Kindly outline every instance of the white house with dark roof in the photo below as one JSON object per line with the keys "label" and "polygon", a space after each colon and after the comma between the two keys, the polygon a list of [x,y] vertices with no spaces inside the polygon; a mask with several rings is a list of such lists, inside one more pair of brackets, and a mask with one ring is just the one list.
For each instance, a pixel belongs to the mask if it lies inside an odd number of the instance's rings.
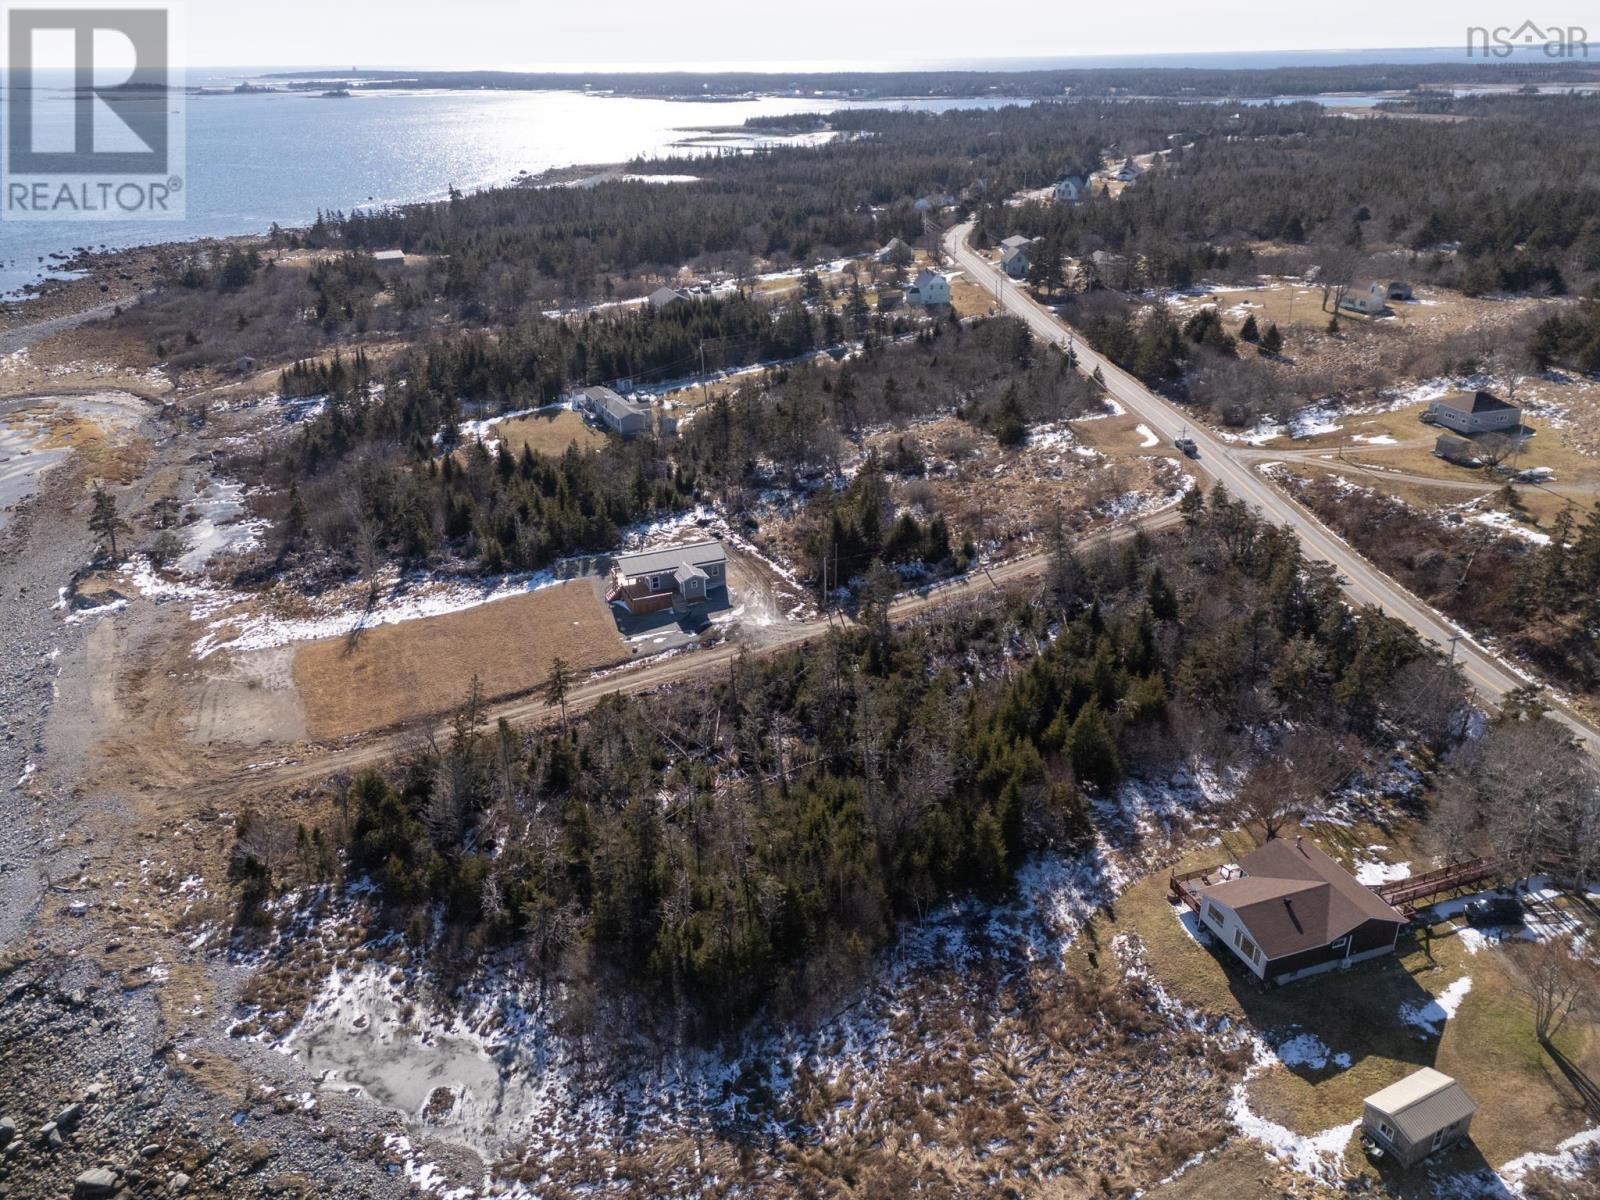
{"label": "white house with dark roof", "polygon": [[907,304],[927,307],[950,303],[951,297],[949,281],[943,275],[924,266],[904,292]]}
{"label": "white house with dark roof", "polygon": [[1001,255],[1001,267],[1012,280],[1025,278],[1031,265],[1028,243],[1020,246],[1004,246]]}
{"label": "white house with dark roof", "polygon": [[[1353,288],[1347,291],[1340,300],[1338,307],[1353,312],[1369,316],[1379,316],[1391,311],[1388,307],[1388,302],[1392,297],[1391,288],[1396,285],[1383,281],[1375,281],[1362,288]],[[1410,299],[1408,294],[1403,297],[1393,297]]]}
{"label": "white house with dark roof", "polygon": [[1088,192],[1086,183],[1081,176],[1067,175],[1057,182],[1054,186],[1054,197],[1057,202],[1064,203],[1075,203],[1086,197]]}

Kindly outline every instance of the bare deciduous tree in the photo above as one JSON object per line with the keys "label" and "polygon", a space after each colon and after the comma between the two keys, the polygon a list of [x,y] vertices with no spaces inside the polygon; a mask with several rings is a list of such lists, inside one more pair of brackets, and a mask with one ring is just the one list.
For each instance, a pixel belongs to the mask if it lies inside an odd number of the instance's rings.
{"label": "bare deciduous tree", "polygon": [[1596,1011],[1596,998],[1600,993],[1600,972],[1592,961],[1575,954],[1569,938],[1558,938],[1536,943],[1516,942],[1508,948],[1518,972],[1518,988],[1533,1006],[1536,1037],[1541,1044],[1548,1044],[1574,1013]]}

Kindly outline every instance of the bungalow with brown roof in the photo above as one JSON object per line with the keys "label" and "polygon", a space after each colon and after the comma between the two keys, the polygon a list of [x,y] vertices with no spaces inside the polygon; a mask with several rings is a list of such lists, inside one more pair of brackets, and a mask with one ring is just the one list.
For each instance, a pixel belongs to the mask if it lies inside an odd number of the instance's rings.
{"label": "bungalow with brown roof", "polygon": [[1279,983],[1393,952],[1399,931],[1407,919],[1309,841],[1272,839],[1239,862],[1240,875],[1198,889],[1199,913],[1204,925],[1263,982]]}

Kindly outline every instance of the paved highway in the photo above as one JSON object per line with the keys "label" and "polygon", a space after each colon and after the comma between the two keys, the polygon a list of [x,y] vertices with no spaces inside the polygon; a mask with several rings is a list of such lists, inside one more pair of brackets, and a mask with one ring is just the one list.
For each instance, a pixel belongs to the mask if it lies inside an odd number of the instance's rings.
{"label": "paved highway", "polygon": [[[1296,530],[1307,558],[1331,563],[1343,578],[1346,595],[1357,605],[1371,605],[1408,624],[1422,637],[1448,653],[1452,638],[1461,635],[1454,652],[1466,678],[1489,703],[1498,704],[1507,693],[1529,681],[1372,565],[1304,508],[1235,456],[1227,445],[1203,428],[1190,425],[1185,414],[1088,346],[1079,334],[971,248],[968,240],[972,226],[966,222],[945,233],[945,251],[973,280],[995,292],[1006,310],[1027,322],[1039,339],[1076,350],[1080,371],[1091,375],[1098,366],[1111,397],[1146,423],[1169,444],[1186,432],[1197,444],[1201,469],[1269,520]],[[1559,703],[1550,714],[1573,730],[1595,755],[1600,756],[1600,732]]]}

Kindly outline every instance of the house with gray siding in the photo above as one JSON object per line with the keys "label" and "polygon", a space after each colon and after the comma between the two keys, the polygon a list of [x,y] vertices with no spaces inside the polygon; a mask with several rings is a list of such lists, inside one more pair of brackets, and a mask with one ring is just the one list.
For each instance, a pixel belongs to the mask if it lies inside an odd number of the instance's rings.
{"label": "house with gray siding", "polygon": [[581,388],[577,395],[578,400],[601,424],[624,438],[635,437],[648,431],[650,427],[650,414],[647,407],[625,397],[605,385]]}
{"label": "house with gray siding", "polygon": [[1362,1127],[1369,1140],[1407,1167],[1467,1137],[1477,1105],[1456,1080],[1432,1068],[1423,1067],[1405,1078],[1365,1098]]}
{"label": "house with gray siding", "polygon": [[1431,422],[1465,435],[1493,432],[1518,432],[1521,427],[1520,409],[1482,389],[1472,392],[1462,392],[1440,398],[1430,403],[1426,415]]}
{"label": "house with gray siding", "polygon": [[727,588],[727,556],[722,544],[714,539],[689,544],[618,555],[613,558],[607,601],[621,605],[636,617],[670,609],[681,612],[714,599],[716,591]]}

